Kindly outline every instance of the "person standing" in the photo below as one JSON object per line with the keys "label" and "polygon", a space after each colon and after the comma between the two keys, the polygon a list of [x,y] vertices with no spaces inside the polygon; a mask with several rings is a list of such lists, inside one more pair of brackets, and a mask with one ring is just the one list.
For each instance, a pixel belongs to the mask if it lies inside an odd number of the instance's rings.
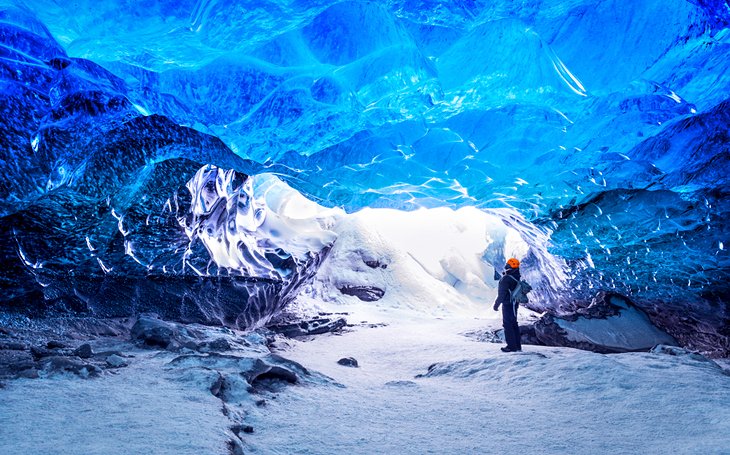
{"label": "person standing", "polygon": [[508,259],[502,276],[499,281],[497,298],[496,298],[493,309],[498,312],[500,304],[502,308],[503,325],[507,346],[500,349],[504,352],[517,352],[521,351],[521,346],[520,333],[517,318],[517,310],[518,304],[511,301],[511,293],[515,289],[521,278],[519,267],[520,263],[516,258]]}

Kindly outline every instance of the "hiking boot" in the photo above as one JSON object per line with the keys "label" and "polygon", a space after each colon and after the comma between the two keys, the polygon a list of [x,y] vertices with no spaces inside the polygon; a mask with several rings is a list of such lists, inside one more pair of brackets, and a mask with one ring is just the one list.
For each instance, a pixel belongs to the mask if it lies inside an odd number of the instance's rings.
{"label": "hiking boot", "polygon": [[521,352],[521,349],[512,349],[508,347],[503,347],[501,348],[500,348],[502,352]]}

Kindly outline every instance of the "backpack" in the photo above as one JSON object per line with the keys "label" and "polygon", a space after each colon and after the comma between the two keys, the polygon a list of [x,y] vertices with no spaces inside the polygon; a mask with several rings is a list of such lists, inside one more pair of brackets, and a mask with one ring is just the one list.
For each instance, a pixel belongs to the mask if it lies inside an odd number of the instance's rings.
{"label": "backpack", "polygon": [[518,280],[514,277],[510,275],[506,275],[508,276],[517,282],[517,284],[510,294],[510,302],[515,305],[518,305],[524,303],[528,303],[529,299],[527,295],[532,289],[532,288],[526,281],[522,280]]}

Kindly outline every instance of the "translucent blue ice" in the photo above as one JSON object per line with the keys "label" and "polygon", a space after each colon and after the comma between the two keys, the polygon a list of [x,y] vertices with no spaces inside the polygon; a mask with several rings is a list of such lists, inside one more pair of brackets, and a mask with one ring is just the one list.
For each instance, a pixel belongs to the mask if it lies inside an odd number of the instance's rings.
{"label": "translucent blue ice", "polygon": [[[76,204],[94,204],[109,197],[122,211],[134,205],[124,195],[158,195],[183,185],[201,165],[212,164],[246,173],[272,172],[318,203],[353,211],[366,207],[418,208],[439,206],[512,207],[553,236],[553,252],[566,259],[575,276],[574,291],[565,302],[608,286],[645,300],[649,308],[694,308],[689,317],[710,321],[719,330],[728,330],[728,208],[727,199],[730,162],[730,8],[726,0],[514,0],[480,1],[395,0],[379,2],[279,0],[113,1],[1,0],[0,5],[0,156],[4,177],[0,190],[0,214],[7,218],[62,193]],[[181,163],[151,188],[150,173],[173,158]],[[17,241],[7,241],[5,258],[17,257]]]}

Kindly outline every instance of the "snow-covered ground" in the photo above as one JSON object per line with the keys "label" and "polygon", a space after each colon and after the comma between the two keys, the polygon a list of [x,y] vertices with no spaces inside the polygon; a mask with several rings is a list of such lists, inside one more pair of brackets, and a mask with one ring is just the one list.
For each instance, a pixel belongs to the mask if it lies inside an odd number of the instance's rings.
{"label": "snow-covered ground", "polygon": [[[387,326],[359,327],[344,334],[322,336],[311,341],[295,343],[282,354],[333,378],[345,387],[293,387],[283,392],[267,407],[255,410],[248,419],[257,431],[246,439],[250,453],[303,454],[543,453],[730,453],[730,378],[715,363],[684,356],[643,353],[604,355],[565,348],[525,346],[523,353],[503,354],[497,344],[478,342],[462,334],[494,323],[494,319],[370,319],[369,323],[387,322]],[[340,366],[337,359],[354,356],[360,368]]]}
{"label": "snow-covered ground", "polygon": [[[228,420],[221,412],[221,401],[209,393],[204,393],[194,382],[181,380],[179,371],[166,369],[166,365],[175,355],[171,353],[138,349],[132,351],[128,366],[92,379],[83,379],[70,374],[37,379],[21,379],[5,382],[5,387],[0,390],[0,453],[7,455],[52,454],[93,454],[98,455],[121,454],[217,454],[226,452]],[[109,347],[119,348],[116,343]]]}
{"label": "snow-covered ground", "polygon": [[[351,312],[350,321],[357,324],[342,333],[316,336],[305,341],[279,340],[279,354],[335,380],[303,382],[224,403],[210,393],[204,366],[191,371],[169,366],[176,353],[142,350],[134,351],[129,366],[90,380],[68,375],[7,381],[0,391],[0,454],[52,453],[57,454],[226,454],[232,421],[221,412],[226,406],[255,431],[243,435],[245,453],[277,454],[490,453],[730,453],[730,377],[716,364],[698,356],[643,353],[604,355],[565,348],[525,346],[523,353],[503,354],[497,344],[480,342],[465,333],[498,326],[497,314],[488,309],[480,317],[440,319],[403,311],[384,311],[363,305],[339,308]],[[337,360],[353,356],[359,363],[358,369],[337,364]],[[265,406],[253,405],[259,398],[267,401]]]}

